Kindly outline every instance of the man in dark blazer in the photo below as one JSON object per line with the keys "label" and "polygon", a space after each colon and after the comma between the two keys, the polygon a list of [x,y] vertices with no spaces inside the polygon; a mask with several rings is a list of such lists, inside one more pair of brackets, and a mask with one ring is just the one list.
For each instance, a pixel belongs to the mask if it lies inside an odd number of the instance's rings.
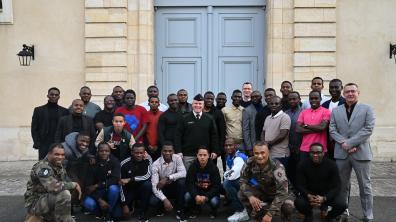
{"label": "man in dark blazer", "polygon": [[[331,111],[335,108],[344,104],[345,104],[345,98],[341,96],[343,88],[342,81],[339,79],[332,79],[329,84],[329,92],[332,98],[328,100],[323,103],[322,106],[323,107],[330,110]],[[334,150],[335,142],[328,133],[327,142],[327,157],[333,160],[334,160]]]}
{"label": "man in dark blazer", "polygon": [[176,129],[175,140],[175,153],[181,155],[186,168],[188,171],[189,166],[193,163],[196,158],[196,154],[199,147],[203,146],[207,148],[210,152],[210,158],[215,160],[220,153],[216,124],[214,120],[210,114],[203,112],[204,100],[203,96],[199,94],[194,97],[192,105],[193,111],[184,115],[182,120],[178,124]]}
{"label": "man in dark blazer", "polygon": [[31,135],[34,143],[33,148],[38,150],[39,154],[39,160],[41,160],[47,155],[50,144],[55,143],[55,134],[58,122],[61,117],[69,114],[69,111],[65,108],[58,105],[58,101],[60,97],[60,91],[57,87],[53,87],[48,90],[47,99],[48,97],[48,103],[44,105],[35,108],[33,113],[31,125]]}
{"label": "man in dark blazer", "polygon": [[341,96],[341,95],[343,88],[342,81],[339,79],[332,79],[329,84],[329,92],[332,98],[326,101],[322,104],[322,107],[329,109],[331,112],[335,107],[343,105],[345,102],[345,98]]}
{"label": "man in dark blazer", "polygon": [[[87,134],[92,138],[95,138],[96,136],[94,124],[92,119],[85,115],[83,115],[84,106],[84,102],[80,99],[75,99],[72,103],[72,110],[70,115],[65,116],[60,119],[57,128],[55,135],[55,142],[61,142],[65,141],[65,137],[70,133],[75,132],[83,132]],[[90,151],[93,155],[96,153],[94,143],[95,139],[91,139],[90,146]]]}
{"label": "man in dark blazer", "polygon": [[361,203],[363,214],[363,222],[369,222],[373,221],[373,198],[370,177],[371,160],[373,156],[369,140],[374,128],[375,120],[372,108],[365,104],[358,102],[359,90],[357,84],[353,83],[349,83],[345,85],[343,94],[346,100],[345,104],[336,108],[332,112],[331,119],[329,127],[330,135],[336,142],[335,146],[334,157],[340,173],[341,181],[341,192],[344,196],[347,203],[350,178],[352,169],[355,171],[359,186]]}
{"label": "man in dark blazer", "polygon": [[251,100],[251,104],[243,109],[242,114],[242,125],[243,137],[245,149],[249,157],[253,155],[253,146],[256,142],[255,117],[256,118],[257,113],[262,111],[264,108],[261,101],[262,97],[260,91],[253,91],[250,96]]}

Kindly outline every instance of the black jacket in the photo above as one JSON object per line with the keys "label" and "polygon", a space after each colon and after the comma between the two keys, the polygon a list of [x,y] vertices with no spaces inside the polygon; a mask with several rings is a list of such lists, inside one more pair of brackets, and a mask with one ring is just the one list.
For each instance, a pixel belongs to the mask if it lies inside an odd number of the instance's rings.
{"label": "black jacket", "polygon": [[[55,129],[50,129],[49,117],[48,110],[48,102],[47,104],[35,108],[33,113],[31,125],[31,133],[34,144],[33,145],[34,148],[38,149],[45,143],[53,143],[55,140],[55,138],[48,138],[49,132],[51,130],[57,130]],[[58,113],[58,118],[56,123],[54,123],[55,127],[58,123],[60,118],[64,116],[69,114],[69,111],[65,108],[61,106],[57,105]],[[51,144],[46,144],[49,145]]]}
{"label": "black jacket", "polygon": [[[73,132],[73,117],[71,113],[70,115],[64,116],[60,119],[57,128],[55,136],[55,142],[61,142],[65,141],[65,137],[70,133]],[[96,136],[96,132],[93,121],[92,119],[88,117],[83,115],[82,118],[82,128],[83,128],[82,132],[87,132],[90,136],[90,152],[94,154],[95,153],[96,153],[94,145],[95,138]]]}
{"label": "black jacket", "polygon": [[207,164],[203,169],[200,165],[198,161],[199,160],[195,160],[188,170],[186,177],[186,186],[187,192],[189,192],[191,196],[195,199],[196,195],[202,195],[206,196],[210,200],[212,197],[220,195],[221,181],[219,170],[213,162],[209,160]]}
{"label": "black jacket", "polygon": [[209,112],[207,113],[211,115],[215,121],[217,129],[218,140],[219,148],[222,152],[224,150],[224,146],[226,131],[226,125],[225,121],[224,116],[221,110],[216,109],[216,108],[214,105]]}
{"label": "black jacket", "polygon": [[267,105],[261,110],[263,111],[257,112],[255,119],[255,125],[256,141],[260,141],[261,139],[261,135],[265,121],[266,117],[271,114],[271,111],[268,105]]}
{"label": "black jacket", "polygon": [[158,123],[158,144],[161,148],[165,141],[169,141],[175,144],[175,139],[176,129],[178,122],[182,121],[183,116],[181,112],[177,111],[178,112],[174,112],[169,109],[168,108],[160,117]]}
{"label": "black jacket", "polygon": [[219,155],[220,153],[216,123],[210,114],[204,113],[198,121],[192,112],[184,115],[182,121],[178,122],[175,138],[175,153],[179,153],[181,152],[186,156],[195,156],[198,148],[201,144],[209,149],[211,153],[215,153]]}
{"label": "black jacket", "polygon": [[[106,161],[102,160],[97,157],[96,159],[96,163],[94,165],[90,166],[90,168],[88,172],[86,185],[88,186],[98,184],[98,190],[101,189],[106,189],[110,186],[113,185],[117,185],[120,179],[120,164],[118,160],[114,156],[110,155],[108,160]],[[91,194],[95,199],[99,198],[99,196],[96,196],[95,192]]]}
{"label": "black jacket", "polygon": [[337,166],[334,161],[330,160],[325,157],[320,165],[315,165],[311,159],[307,159],[299,163],[297,167],[297,182],[296,187],[302,196],[307,197],[307,194],[320,195],[325,196],[329,200],[333,200],[337,196],[340,191],[341,187],[341,182]]}

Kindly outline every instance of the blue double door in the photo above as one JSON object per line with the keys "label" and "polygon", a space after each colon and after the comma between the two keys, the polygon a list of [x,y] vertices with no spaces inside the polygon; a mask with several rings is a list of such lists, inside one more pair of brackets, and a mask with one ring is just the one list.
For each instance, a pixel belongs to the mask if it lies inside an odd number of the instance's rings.
{"label": "blue double door", "polygon": [[194,94],[203,93],[209,90],[215,92],[226,92],[228,99],[234,89],[241,89],[243,82],[252,82],[255,89],[262,91],[264,87],[265,53],[265,11],[259,7],[161,7],[156,10],[156,24],[155,28],[156,42],[156,83],[160,89],[162,101],[166,101],[166,96],[170,93],[175,93],[182,88],[188,90],[190,97],[190,102]]}

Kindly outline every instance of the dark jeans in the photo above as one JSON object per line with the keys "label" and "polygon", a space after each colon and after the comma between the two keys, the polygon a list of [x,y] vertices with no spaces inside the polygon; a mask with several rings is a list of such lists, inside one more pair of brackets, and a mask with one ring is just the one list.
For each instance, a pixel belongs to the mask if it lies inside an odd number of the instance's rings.
{"label": "dark jeans", "polygon": [[239,178],[235,180],[224,180],[223,186],[226,192],[226,197],[227,195],[228,200],[230,200],[233,207],[235,211],[239,211],[237,212],[243,211],[244,208],[238,197],[238,192],[240,189]]}
{"label": "dark jeans", "polygon": [[[188,210],[195,208],[197,206],[195,200],[190,194],[188,191],[185,195],[185,203],[187,207]],[[219,207],[220,203],[220,196],[213,196],[207,203],[212,208],[210,209],[215,210]],[[199,194],[202,195],[204,195],[204,193]]]}
{"label": "dark jeans", "polygon": [[[115,208],[118,200],[119,198],[120,191],[120,187],[117,185],[111,185],[107,190],[103,189],[102,189],[95,191],[95,196],[96,196],[106,201],[110,206],[107,213],[109,213],[113,215],[114,216],[121,216],[119,215],[114,215]],[[89,195],[84,199],[83,204],[84,208],[93,213],[97,213],[100,211],[100,207],[98,205],[97,200],[96,200],[91,196]]]}
{"label": "dark jeans", "polygon": [[281,164],[282,162],[282,165],[286,168],[287,168],[289,159],[289,157],[284,157],[280,158],[273,158],[279,161]]}
{"label": "dark jeans", "polygon": [[146,214],[149,204],[150,197],[152,192],[152,189],[151,180],[145,180],[147,181],[132,182],[135,183],[129,186],[127,185],[122,187],[121,192],[121,202],[122,206],[127,205],[131,208],[134,201],[139,201],[140,203],[139,207],[142,212],[139,213],[144,214]]}
{"label": "dark jeans", "polygon": [[42,142],[39,148],[38,147],[39,160],[41,160],[45,158],[48,153],[49,146],[52,145],[50,144],[54,142],[52,141],[53,142],[49,142],[45,141],[47,142]]}
{"label": "dark jeans", "polygon": [[293,187],[296,187],[296,172],[297,166],[299,162],[300,157],[299,155],[301,154],[297,153],[291,152],[291,154],[289,157],[288,165],[286,168],[286,173],[289,180]]}
{"label": "dark jeans", "polygon": [[[343,213],[347,207],[345,201],[343,201],[343,198],[339,195],[338,195],[332,200],[328,200],[324,203],[322,204],[321,209],[322,210],[326,210],[327,206],[331,206],[332,210],[328,213],[328,217],[333,218],[335,218]],[[298,196],[295,200],[294,204],[297,210],[306,216],[311,215],[312,215],[312,207],[309,202],[308,199],[302,196]]]}
{"label": "dark jeans", "polygon": [[310,158],[309,153],[310,152],[306,152],[300,151],[300,160],[301,162],[305,160],[305,159],[309,159]]}
{"label": "dark jeans", "polygon": [[[222,162],[223,172],[227,171],[226,170],[226,153],[223,151],[222,150],[220,155]],[[213,162],[217,167],[217,160],[218,158],[214,159],[213,158]]]}
{"label": "dark jeans", "polygon": [[[185,178],[181,178],[171,183],[164,186],[161,191],[162,191],[165,196],[169,199],[176,199],[176,210],[182,210],[184,206],[185,185]],[[154,206],[155,208],[159,208],[161,203],[162,203],[160,199],[153,194],[150,199],[150,205]]]}

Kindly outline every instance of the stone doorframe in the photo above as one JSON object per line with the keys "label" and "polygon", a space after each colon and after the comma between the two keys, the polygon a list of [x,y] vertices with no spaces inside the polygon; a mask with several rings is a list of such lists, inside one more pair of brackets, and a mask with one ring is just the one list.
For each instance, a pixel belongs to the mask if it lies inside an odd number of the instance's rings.
{"label": "stone doorframe", "polygon": [[[93,100],[101,104],[104,96],[110,94],[113,86],[120,85],[126,89],[131,88],[135,90],[138,96],[137,101],[140,101],[146,97],[146,88],[154,83],[154,7],[153,0],[85,0],[85,61],[86,67],[85,76],[86,84],[91,87],[94,94]],[[278,90],[283,79],[294,82],[294,89],[298,91],[303,95],[307,95],[309,91],[310,81],[314,76],[320,76],[327,81],[336,77],[336,0],[267,0],[267,44],[267,73],[265,86]]]}

